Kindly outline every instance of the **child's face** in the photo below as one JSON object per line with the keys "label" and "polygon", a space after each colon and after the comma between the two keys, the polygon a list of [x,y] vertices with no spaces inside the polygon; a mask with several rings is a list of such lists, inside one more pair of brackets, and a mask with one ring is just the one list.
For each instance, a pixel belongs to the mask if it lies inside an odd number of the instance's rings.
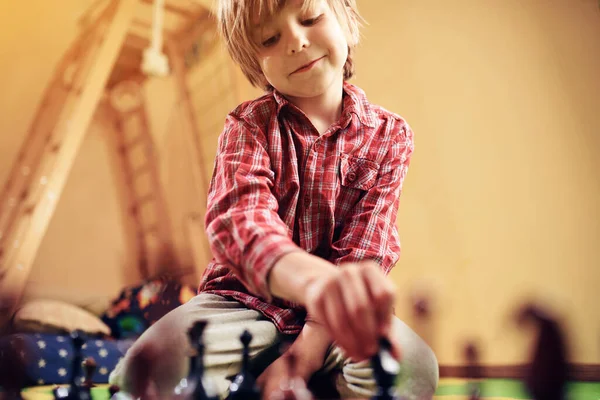
{"label": "child's face", "polygon": [[347,36],[326,0],[317,0],[312,8],[303,13],[302,9],[302,0],[288,0],[285,6],[253,31],[253,38],[259,46],[258,61],[267,80],[274,88],[286,95],[297,97],[313,97],[323,94],[343,80],[343,70],[348,54],[348,43]]}

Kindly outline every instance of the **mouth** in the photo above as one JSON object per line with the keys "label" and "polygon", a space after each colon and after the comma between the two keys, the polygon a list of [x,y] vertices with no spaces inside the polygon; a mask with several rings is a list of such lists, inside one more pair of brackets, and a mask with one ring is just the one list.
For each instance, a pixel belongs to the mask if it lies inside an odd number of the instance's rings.
{"label": "mouth", "polygon": [[308,63],[302,66],[294,71],[289,75],[291,75],[307,71],[311,69],[318,61],[325,57],[326,56],[323,56]]}

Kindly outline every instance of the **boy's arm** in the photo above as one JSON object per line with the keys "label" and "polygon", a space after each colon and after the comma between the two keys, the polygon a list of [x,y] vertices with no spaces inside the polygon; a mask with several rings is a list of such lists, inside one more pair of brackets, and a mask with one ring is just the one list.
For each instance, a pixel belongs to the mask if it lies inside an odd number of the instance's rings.
{"label": "boy's arm", "polygon": [[205,221],[207,234],[212,252],[217,262],[227,265],[251,292],[269,301],[272,297],[267,284],[267,274],[274,264],[284,255],[302,250],[288,236],[288,228],[277,214],[278,204],[271,191],[273,186],[274,174],[271,169],[269,156],[266,150],[267,140],[264,134],[259,128],[229,114],[219,141],[214,170],[209,189]]}

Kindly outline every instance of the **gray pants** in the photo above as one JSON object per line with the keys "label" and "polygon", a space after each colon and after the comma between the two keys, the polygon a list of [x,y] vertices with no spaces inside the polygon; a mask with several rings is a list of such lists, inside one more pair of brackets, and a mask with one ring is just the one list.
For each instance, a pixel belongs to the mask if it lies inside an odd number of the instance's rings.
{"label": "gray pants", "polygon": [[[190,355],[192,351],[187,335],[188,328],[196,321],[202,319],[209,321],[204,334],[205,353],[204,362],[206,375],[212,379],[222,397],[226,396],[230,382],[227,378],[239,373],[241,365],[242,346],[239,339],[244,329],[250,330],[253,338],[250,347],[251,357],[259,356],[275,346],[282,338],[273,323],[256,311],[248,309],[239,302],[210,294],[200,294],[185,304],[168,313],[151,327],[139,338],[110,375],[109,383],[119,385],[125,393],[133,385],[129,365],[133,354],[146,343],[152,343],[161,362],[150,366],[150,377],[155,383],[162,397],[169,393],[188,372]],[[431,399],[438,384],[438,365],[434,353],[417,334],[398,318],[394,318],[394,333],[399,339],[403,356],[397,392],[409,399]],[[357,363],[344,358],[340,349],[332,345],[327,354],[321,373],[331,374],[341,398],[371,397],[376,386],[368,360]]]}

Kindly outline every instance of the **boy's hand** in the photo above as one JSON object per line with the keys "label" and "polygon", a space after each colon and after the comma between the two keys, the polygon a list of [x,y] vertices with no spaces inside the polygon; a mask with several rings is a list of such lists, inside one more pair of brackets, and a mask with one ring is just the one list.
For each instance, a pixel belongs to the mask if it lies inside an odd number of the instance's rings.
{"label": "boy's hand", "polygon": [[286,254],[275,264],[268,277],[270,291],[273,295],[304,305],[310,318],[323,325],[328,336],[353,360],[360,361],[372,356],[378,351],[378,342],[382,336],[387,338],[392,345],[391,352],[396,359],[400,359],[400,348],[396,339],[391,335],[392,309],[395,299],[395,286],[383,273],[375,262],[367,261],[359,263],[351,263],[335,266],[329,262],[313,255],[300,251]]}
{"label": "boy's hand", "polygon": [[281,386],[290,380],[287,356],[291,350],[295,356],[294,368],[295,378],[300,379],[306,384],[314,373],[322,367],[326,352],[331,342],[326,332],[322,326],[311,321],[307,321],[299,336],[285,353],[271,364],[257,379],[257,383],[261,390],[263,399],[269,399],[272,394],[280,390]]}
{"label": "boy's hand", "polygon": [[375,354],[378,350],[378,339],[383,336],[388,338],[392,344],[392,353],[397,359],[401,358],[399,345],[391,333],[392,319],[392,309],[395,299],[395,288],[391,281],[382,273],[378,265],[373,262],[363,262],[355,264],[346,264],[332,270],[323,276],[312,280],[305,288],[304,304],[310,316],[324,325],[330,335],[347,356],[357,361],[365,359]]}
{"label": "boy's hand", "polygon": [[260,389],[262,399],[267,400],[272,399],[274,394],[278,393],[284,388],[289,385],[290,379],[299,379],[304,383],[303,386],[305,386],[314,372],[307,368],[303,367],[299,367],[294,377],[290,376],[290,372],[287,363],[286,354],[284,354],[265,369],[261,375],[257,378],[257,384]]}

